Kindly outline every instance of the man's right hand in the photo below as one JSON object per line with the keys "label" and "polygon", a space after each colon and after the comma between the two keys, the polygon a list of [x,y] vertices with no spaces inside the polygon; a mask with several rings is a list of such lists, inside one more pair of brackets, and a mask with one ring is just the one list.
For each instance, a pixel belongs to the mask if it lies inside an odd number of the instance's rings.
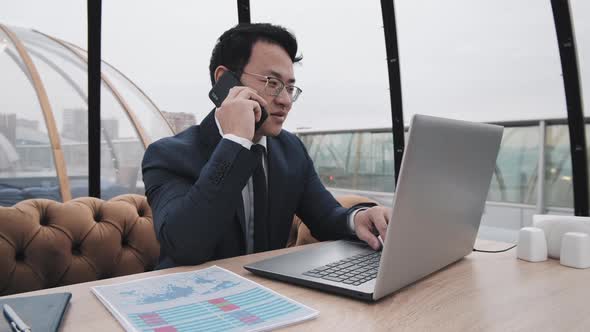
{"label": "man's right hand", "polygon": [[222,130],[224,134],[232,134],[252,141],[255,133],[254,126],[255,122],[260,121],[261,115],[261,106],[267,108],[267,103],[265,99],[258,95],[256,91],[248,87],[242,86],[231,87],[228,95],[216,112],[216,116],[220,124]]}

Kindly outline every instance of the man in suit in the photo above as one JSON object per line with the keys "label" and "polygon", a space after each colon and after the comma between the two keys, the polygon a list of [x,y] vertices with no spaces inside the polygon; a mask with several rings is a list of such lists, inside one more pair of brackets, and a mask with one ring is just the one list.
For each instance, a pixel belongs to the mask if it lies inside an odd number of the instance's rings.
{"label": "man in suit", "polygon": [[[294,214],[298,215],[309,228],[313,236],[321,240],[328,240],[356,236],[377,250],[381,246],[376,233],[384,237],[391,210],[376,206],[357,206],[350,209],[344,209],[324,187],[302,142],[294,135],[281,128],[301,90],[295,84],[293,64],[299,61],[296,38],[282,27],[266,24],[241,24],[225,32],[218,40],[211,57],[210,74],[213,85],[227,71],[233,72],[244,86],[233,87],[219,108],[214,109],[202,122],[172,137],[162,139],[150,145],[145,153],[142,166],[147,198],[154,214],[154,227],[161,246],[160,268],[199,264],[210,260],[281,248],[286,246]],[[267,111],[268,117],[256,131],[253,123],[261,119],[261,106]]]}

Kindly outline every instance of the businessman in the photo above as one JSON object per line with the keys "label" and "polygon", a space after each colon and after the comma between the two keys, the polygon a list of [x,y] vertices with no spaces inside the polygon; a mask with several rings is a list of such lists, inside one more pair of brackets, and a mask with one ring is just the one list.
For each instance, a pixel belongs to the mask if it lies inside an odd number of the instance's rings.
{"label": "businessman", "polygon": [[[309,228],[313,236],[321,240],[328,240],[356,236],[375,249],[381,247],[377,235],[386,236],[386,228],[391,212],[388,208],[367,205],[344,209],[324,187],[302,142],[294,135],[281,128],[302,90],[296,86],[293,65],[302,59],[297,56],[297,43],[295,37],[283,27],[267,24],[240,24],[223,33],[213,49],[210,64],[210,76],[213,84],[226,72],[230,71],[238,77],[242,85],[233,87],[220,107],[213,110],[200,123],[172,137],[162,139],[150,145],[145,153],[142,168],[147,197],[154,214],[154,227],[161,246],[161,254],[158,268],[198,264],[211,260],[286,247],[294,214],[298,215]],[[256,131],[254,124],[261,119],[263,107],[269,116]]]}

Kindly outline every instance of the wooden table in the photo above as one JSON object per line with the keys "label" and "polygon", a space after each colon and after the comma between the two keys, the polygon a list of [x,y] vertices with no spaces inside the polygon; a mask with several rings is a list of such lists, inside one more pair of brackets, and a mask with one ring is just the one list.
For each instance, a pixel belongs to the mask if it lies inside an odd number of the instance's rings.
{"label": "wooden table", "polygon": [[[516,249],[503,253],[473,253],[460,261],[376,303],[367,303],[255,276],[241,267],[245,264],[275,255],[302,249],[298,247],[210,262],[199,266],[175,268],[15,295],[35,295],[67,291],[73,294],[70,304],[62,323],[61,331],[118,331],[123,330],[118,323],[90,291],[91,286],[109,284],[146,277],[193,270],[215,265],[228,269],[320,311],[319,318],[283,329],[287,331],[519,331],[590,331],[590,269],[580,270],[562,266],[555,260],[538,263],[530,263],[516,259]],[[507,244],[478,240],[475,248],[493,250],[505,248]]]}

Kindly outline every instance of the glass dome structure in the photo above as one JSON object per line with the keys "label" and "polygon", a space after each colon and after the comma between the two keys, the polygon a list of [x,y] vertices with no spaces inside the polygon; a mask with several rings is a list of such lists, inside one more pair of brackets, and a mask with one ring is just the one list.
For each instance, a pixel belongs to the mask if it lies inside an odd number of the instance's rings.
{"label": "glass dome structure", "polygon": [[[88,195],[88,122],[87,55],[85,51],[71,44],[37,31],[0,25],[0,206],[10,206],[19,201],[31,198],[45,198],[61,201]],[[173,135],[173,130],[155,104],[132,82],[119,71],[103,61],[101,77],[101,190],[103,200],[125,193],[143,193],[143,185],[141,177],[141,160],[146,147],[152,142],[160,138]]]}

